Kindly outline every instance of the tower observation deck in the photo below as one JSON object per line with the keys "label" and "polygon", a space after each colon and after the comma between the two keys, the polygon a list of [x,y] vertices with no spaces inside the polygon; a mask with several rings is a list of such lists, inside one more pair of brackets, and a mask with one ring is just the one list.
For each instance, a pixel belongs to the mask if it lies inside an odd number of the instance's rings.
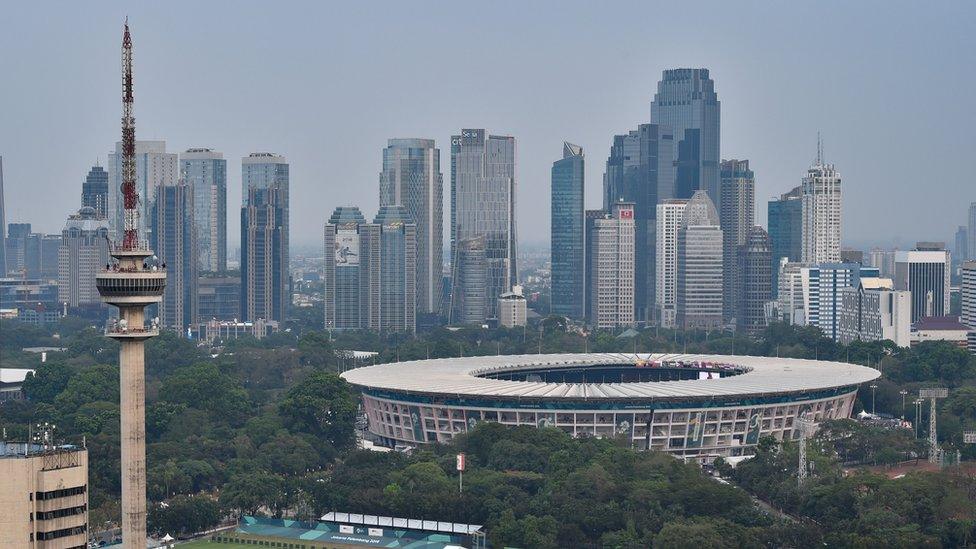
{"label": "tower observation deck", "polygon": [[122,127],[123,149],[121,190],[124,198],[124,229],[120,240],[110,243],[110,254],[113,259],[106,269],[96,275],[96,286],[104,302],[119,308],[119,318],[106,329],[106,336],[120,341],[120,411],[121,433],[122,525],[123,544],[126,549],[144,549],[146,545],[146,466],[145,443],[145,340],[159,334],[157,322],[146,323],[144,307],[161,301],[166,282],[165,264],[159,265],[147,242],[138,236],[138,196],[135,183],[135,137],[133,107],[132,50],[130,32],[126,21],[123,38],[122,58],[123,64],[123,108]]}

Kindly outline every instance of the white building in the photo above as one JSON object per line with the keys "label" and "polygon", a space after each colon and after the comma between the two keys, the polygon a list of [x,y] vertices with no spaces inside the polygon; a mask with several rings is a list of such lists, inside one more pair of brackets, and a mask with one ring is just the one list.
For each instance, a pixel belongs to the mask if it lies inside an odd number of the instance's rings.
{"label": "white building", "polygon": [[704,190],[697,190],[687,204],[678,234],[677,247],[676,325],[684,328],[720,326],[723,322],[723,233],[719,223],[719,216],[714,204]]}
{"label": "white building", "polygon": [[818,156],[816,164],[808,169],[807,176],[803,178],[801,187],[802,211],[802,248],[801,261],[809,263],[840,263],[842,216],[841,178],[833,164],[824,164],[821,152]]}
{"label": "white building", "polygon": [[499,322],[501,326],[509,328],[513,327],[526,325],[527,311],[527,303],[525,298],[522,293],[522,286],[516,285],[511,292],[507,292],[500,295],[498,300],[499,316]]}
{"label": "white building", "polygon": [[95,284],[96,273],[103,269],[109,262],[108,243],[107,236],[109,232],[108,221],[104,218],[98,216],[92,207],[83,208],[76,214],[69,216],[62,232],[62,237],[58,253],[58,300],[62,303],[66,303],[71,307],[102,303],[100,296]]}
{"label": "white building", "polygon": [[976,354],[976,260],[967,261],[962,264],[961,301],[961,314],[960,319],[961,323],[967,326],[969,330],[968,335],[968,348],[970,352]]}
{"label": "white building", "polygon": [[[179,179],[178,154],[166,152],[166,143],[162,140],[136,140],[135,145],[136,169],[136,189],[140,198],[137,210],[139,217],[139,233],[146,236],[149,225],[149,208],[155,197],[155,189],[161,185],[175,185]],[[109,227],[116,239],[120,239],[119,231],[123,226],[123,213],[124,205],[121,198],[122,170],[122,143],[117,141],[114,151],[109,153],[108,158],[109,183],[108,188],[108,215]]]}
{"label": "white building", "polygon": [[622,326],[633,326],[635,319],[634,299],[635,291],[635,234],[634,203],[619,202],[614,204],[610,213],[601,219],[594,219],[588,228],[591,232],[587,240],[592,248],[586,252],[590,255],[589,266],[591,270],[588,274],[591,324],[598,328],[616,328]]}
{"label": "white building", "polygon": [[774,309],[774,320],[793,325],[804,325],[806,321],[806,313],[804,303],[803,269],[810,266],[804,263],[789,262],[787,257],[782,257],[778,268],[777,285],[777,298]]}
{"label": "white building", "polygon": [[912,323],[922,318],[948,315],[950,308],[950,292],[951,256],[941,243],[918,242],[915,250],[895,252],[895,288],[908,291],[912,292]]}
{"label": "white building", "polygon": [[659,325],[668,328],[675,328],[677,276],[677,236],[688,200],[684,199],[668,199],[656,205],[656,268],[655,276],[656,286],[655,297],[656,301],[655,308]]}
{"label": "white building", "polygon": [[857,286],[848,287],[841,290],[842,301],[839,313],[838,342],[846,344],[856,340],[865,341],[877,341],[890,340],[900,347],[909,347],[911,342],[911,305],[910,292],[894,290],[892,281],[886,278],[866,277],[861,279]]}

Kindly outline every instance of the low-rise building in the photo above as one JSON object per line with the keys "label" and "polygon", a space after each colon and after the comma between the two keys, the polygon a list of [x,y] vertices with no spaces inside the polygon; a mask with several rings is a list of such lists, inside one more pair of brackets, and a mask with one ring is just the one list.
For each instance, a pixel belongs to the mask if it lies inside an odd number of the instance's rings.
{"label": "low-rise building", "polygon": [[913,345],[919,343],[927,341],[945,341],[950,342],[963,349],[967,349],[967,337],[969,330],[967,326],[961,323],[958,316],[948,315],[949,316],[927,317],[921,318],[912,326],[911,341]]}
{"label": "low-rise building", "polygon": [[500,326],[509,328],[519,326],[524,326],[526,323],[527,311],[527,303],[525,298],[522,294],[522,290],[521,286],[515,286],[512,291],[501,294],[498,301],[499,317]]}

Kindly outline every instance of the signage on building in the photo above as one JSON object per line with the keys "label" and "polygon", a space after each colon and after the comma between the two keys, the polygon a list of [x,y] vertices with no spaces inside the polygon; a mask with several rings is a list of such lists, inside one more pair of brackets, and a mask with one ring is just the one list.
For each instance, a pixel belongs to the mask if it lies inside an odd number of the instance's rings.
{"label": "signage on building", "polygon": [[336,234],[335,247],[335,265],[338,267],[359,266],[359,233],[354,229],[339,229]]}

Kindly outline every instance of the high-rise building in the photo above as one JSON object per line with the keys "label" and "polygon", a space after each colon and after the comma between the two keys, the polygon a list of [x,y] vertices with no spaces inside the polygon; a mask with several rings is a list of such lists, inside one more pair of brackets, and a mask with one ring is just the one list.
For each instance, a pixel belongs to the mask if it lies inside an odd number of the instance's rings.
{"label": "high-rise building", "polygon": [[414,332],[416,327],[416,227],[403,205],[381,207],[373,223],[367,223],[357,207],[338,207],[325,226],[325,327],[329,330],[343,330],[366,329],[383,332]]}
{"label": "high-rise building", "polygon": [[0,278],[5,277],[7,273],[6,244],[6,230],[7,228],[5,214],[3,179],[3,159],[0,155]]}
{"label": "high-rise building", "polygon": [[615,136],[607,162],[604,178],[604,211],[610,211],[615,203],[621,201],[633,203],[636,236],[635,293],[635,320],[643,324],[652,320],[655,301],[655,256],[656,204],[674,196],[673,167],[667,160],[673,155],[674,141],[673,134],[669,128],[655,124],[641,124],[638,129],[627,134]]}
{"label": "high-rise building", "polygon": [[723,237],[718,212],[705,190],[697,190],[686,206],[677,237],[676,325],[683,328],[706,328],[720,326],[723,321]]}
{"label": "high-rise building", "polygon": [[841,177],[834,165],[825,163],[822,152],[822,146],[818,143],[818,154],[815,164],[808,169],[807,176],[803,178],[801,186],[802,212],[802,252],[801,261],[809,263],[837,263],[841,261],[842,209]]}
{"label": "high-rise building", "polygon": [[366,272],[369,257],[364,242],[365,218],[357,206],[337,207],[326,224],[324,231],[325,258],[324,299],[325,329],[330,330],[355,330],[364,328],[366,324],[367,308],[368,279]]}
{"label": "high-rise building", "polygon": [[54,441],[46,440],[51,434],[50,430],[41,432],[42,443],[0,441],[0,475],[4,486],[0,493],[0,509],[4,510],[0,523],[0,547],[40,549],[73,547],[80,548],[88,547],[88,449],[71,445],[55,445]]}
{"label": "high-rise building", "polygon": [[878,268],[881,277],[886,278],[893,279],[895,275],[895,260],[896,250],[886,250],[878,248],[872,248],[865,257],[864,265]]}
{"label": "high-rise building", "polygon": [[[252,228],[262,233],[252,235],[262,241],[245,241],[246,228],[242,221],[241,271],[242,275],[242,315],[244,320],[263,318],[267,320],[283,321],[288,307],[291,303],[289,260],[290,256],[289,201],[289,190],[290,184],[289,165],[284,157],[273,153],[258,152],[242,159],[242,180],[243,202],[242,215],[247,212],[254,214],[248,221]],[[245,242],[249,245],[265,247],[260,253],[272,253],[273,257],[265,257],[260,260],[265,263],[260,267],[256,264],[245,266],[248,259]],[[252,190],[269,191],[252,194]],[[256,205],[252,200],[252,196],[259,201]],[[252,206],[258,208],[250,212]]]}
{"label": "high-rise building", "polygon": [[969,252],[968,241],[968,226],[958,226],[954,238],[955,247],[951,250],[955,260],[960,262],[965,261],[968,257]]}
{"label": "high-rise building", "polygon": [[911,305],[910,292],[906,291],[893,290],[893,282],[886,278],[862,277],[857,285],[841,288],[841,307],[838,314],[838,324],[837,339],[840,343],[848,344],[855,340],[864,341],[880,341],[889,340],[901,347],[909,347],[911,342],[910,336],[911,324]]}
{"label": "high-rise building", "polygon": [[778,271],[777,280],[778,287],[776,297],[774,319],[779,322],[795,325],[802,325],[806,324],[805,292],[808,288],[804,286],[805,271],[810,265],[798,262],[789,262],[785,257],[780,259],[780,264],[773,269]]}
{"label": "high-rise building", "polygon": [[381,207],[369,229],[369,238],[367,242],[369,257],[368,269],[369,277],[369,314],[367,326],[372,330],[383,332],[414,332],[416,327],[416,273],[417,227],[404,206],[392,205]]}
{"label": "high-rise building", "polygon": [[[162,140],[136,140],[135,145],[135,182],[140,201],[136,210],[139,230],[143,235],[148,235],[150,206],[155,198],[155,189],[162,185],[172,185],[177,183],[179,179],[178,154],[166,152],[166,142]],[[124,224],[123,214],[124,206],[120,189],[123,181],[123,144],[120,140],[115,146],[115,150],[108,155],[108,194],[107,215],[110,227],[116,239],[120,237]]]}
{"label": "high-rise building", "polygon": [[90,170],[82,186],[81,203],[82,208],[88,207],[93,208],[97,216],[104,218],[108,217],[109,174],[100,165],[95,165]]}
{"label": "high-rise building", "polygon": [[590,271],[587,276],[589,288],[587,292],[590,314],[589,323],[598,329],[611,329],[624,326],[633,326],[635,322],[634,286],[635,282],[635,204],[628,202],[618,202],[601,218],[594,218],[588,223],[587,252]]}
{"label": "high-rise building", "polygon": [[941,243],[927,242],[919,242],[913,251],[897,251],[895,255],[895,289],[910,291],[912,303],[911,318],[913,324],[923,317],[941,317],[949,314],[950,306],[950,292],[951,256]]}
{"label": "high-rise building", "polygon": [[181,181],[174,185],[161,185],[156,190],[156,196],[151,211],[151,225],[153,229],[150,242],[160,262],[166,265],[167,280],[162,302],[159,307],[160,325],[182,333],[197,321],[197,302],[198,264],[193,189],[188,183]]}
{"label": "high-rise building", "polygon": [[962,263],[961,276],[961,307],[960,322],[968,327],[969,331],[967,335],[968,343],[968,349],[971,353],[976,354],[976,260],[969,260]]}
{"label": "high-rise building", "polygon": [[968,211],[968,226],[967,239],[968,253],[966,259],[976,259],[976,202],[971,202]]}
{"label": "high-rise building", "polygon": [[484,234],[463,239],[455,244],[454,260],[452,262],[451,299],[451,322],[457,324],[481,324],[488,317],[489,283],[489,262],[487,256],[487,238]]}
{"label": "high-rise building", "polygon": [[677,287],[677,236],[683,219],[685,207],[688,203],[688,199],[667,199],[657,205],[656,222],[656,271],[655,276],[656,320],[661,327],[672,328],[676,327]]}
{"label": "high-rise building", "polygon": [[754,174],[750,169],[748,160],[733,160],[722,160],[721,167],[721,203],[719,207],[720,224],[723,234],[723,309],[726,320],[738,319],[740,315],[738,307],[745,299],[743,295],[744,285],[739,267],[738,254],[739,248],[747,243],[747,238],[755,223],[755,181]]}
{"label": "high-rise building", "polygon": [[95,283],[97,274],[109,261],[108,237],[109,233],[108,223],[104,216],[99,215],[94,207],[84,206],[76,214],[69,216],[62,232],[59,252],[58,285],[59,301],[71,307],[77,307],[102,303]]}
{"label": "high-rise building", "polygon": [[803,244],[802,235],[803,222],[802,209],[802,190],[799,186],[784,194],[777,199],[773,199],[768,202],[767,213],[768,229],[772,249],[774,297],[778,292],[778,267],[781,263],[781,258],[786,258],[788,262],[795,263],[801,261]]}
{"label": "high-rise building", "polygon": [[193,214],[199,271],[222,273],[227,269],[227,165],[222,153],[205,148],[192,148],[181,154],[179,159],[181,176],[185,183],[190,186],[193,196]]}
{"label": "high-rise building", "polygon": [[432,139],[390,139],[387,146],[383,151],[383,168],[380,174],[379,206],[403,205],[416,227],[417,235],[417,261],[416,284],[417,314],[438,314],[441,309],[441,291],[443,264],[443,178],[440,169],[440,152]]}
{"label": "high-rise building", "polygon": [[673,155],[675,169],[673,174],[675,181],[673,198],[690,198],[695,190],[705,190],[714,204],[720,204],[720,105],[708,69],[679,68],[664,71],[651,106],[651,122],[669,127],[673,132],[675,144]]}
{"label": "high-rise building", "polygon": [[216,275],[212,274],[200,276],[197,283],[198,307],[198,323],[206,323],[213,320],[222,321],[235,321],[241,318],[241,280],[239,274],[226,273],[222,275]]}
{"label": "high-rise building", "polygon": [[61,240],[61,235],[53,234],[29,233],[23,241],[23,276],[29,279],[54,280],[58,279],[59,251]]}
{"label": "high-rise building", "polygon": [[241,212],[241,320],[252,321],[259,319],[283,321],[290,301],[288,286],[287,253],[285,249],[285,219],[282,188],[276,185],[264,186],[248,186],[248,194]]}
{"label": "high-rise building", "polygon": [[5,251],[7,270],[5,274],[16,274],[22,277],[25,276],[27,241],[31,231],[32,227],[30,223],[10,223],[6,225]]}
{"label": "high-rise building", "polygon": [[826,337],[838,340],[840,325],[840,313],[842,305],[843,289],[857,286],[861,277],[878,278],[879,274],[877,269],[856,264],[832,263],[823,263],[799,269],[803,300],[803,319],[801,324],[815,326],[821,329]]}
{"label": "high-rise building", "polygon": [[[477,301],[480,294],[485,294],[485,313],[487,318],[497,318],[497,298],[517,283],[517,266],[515,145],[515,137],[488,135],[484,129],[462,129],[461,134],[451,137],[451,223],[452,287],[451,322],[457,322],[464,316],[471,322],[472,318],[458,313],[457,307],[463,302]],[[479,283],[477,276],[470,277],[462,272],[460,243],[483,237],[484,251],[487,269],[486,289],[470,286]],[[479,246],[468,244],[468,251],[473,252]]]}
{"label": "high-rise building", "polygon": [[563,158],[554,162],[551,171],[551,244],[550,248],[551,262],[551,313],[581,320],[585,314],[585,291],[584,162],[583,149],[565,141],[563,148]]}
{"label": "high-rise building", "polygon": [[[733,252],[736,257],[738,282],[742,287],[737,293],[736,315],[735,317],[737,325],[746,331],[754,334],[762,331],[767,326],[766,307],[772,298],[772,268],[770,243],[768,234],[762,227],[754,226],[747,234],[746,243],[740,246]],[[723,199],[727,196],[723,193]]]}

